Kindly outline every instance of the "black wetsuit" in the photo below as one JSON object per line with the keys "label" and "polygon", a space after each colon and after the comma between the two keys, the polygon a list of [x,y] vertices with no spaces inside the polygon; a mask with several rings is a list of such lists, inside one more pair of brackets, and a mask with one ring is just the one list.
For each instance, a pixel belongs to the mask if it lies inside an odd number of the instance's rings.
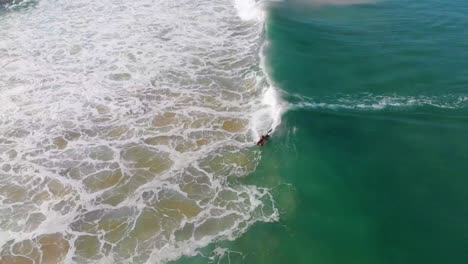
{"label": "black wetsuit", "polygon": [[262,135],[259,141],[257,142],[257,146],[263,146],[266,142],[270,136],[268,135]]}

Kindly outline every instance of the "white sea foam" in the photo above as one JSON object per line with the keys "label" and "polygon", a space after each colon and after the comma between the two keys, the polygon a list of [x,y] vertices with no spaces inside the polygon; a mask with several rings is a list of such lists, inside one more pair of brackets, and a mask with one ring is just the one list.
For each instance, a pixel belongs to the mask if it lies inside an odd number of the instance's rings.
{"label": "white sea foam", "polygon": [[[274,132],[281,123],[281,117],[286,109],[286,104],[282,99],[278,88],[274,86],[273,82],[270,77],[269,79],[267,65],[265,57],[266,48],[268,47],[268,41],[265,40],[259,52],[260,62],[260,68],[264,74],[257,78],[257,82],[256,86],[262,87],[260,100],[254,100],[252,103],[257,110],[252,115],[250,119],[250,129],[254,138],[258,138],[269,131]],[[249,21],[254,20],[264,22],[266,14],[262,2],[253,0],[236,0],[235,2],[239,17]]]}
{"label": "white sea foam", "polygon": [[253,113],[250,122],[251,126],[251,130],[254,138],[258,138],[269,131],[270,131],[272,134],[281,123],[281,117],[284,112],[287,108],[285,103],[282,100],[279,94],[278,89],[273,86],[267,86],[264,90],[262,94],[261,100],[257,103],[263,107]]}
{"label": "white sea foam", "polygon": [[238,16],[242,19],[247,21],[252,20],[263,21],[265,17],[265,14],[263,10],[259,7],[259,3],[255,0],[234,0],[235,6],[237,10]]}
{"label": "white sea foam", "polygon": [[282,97],[278,88],[274,86],[273,82],[268,76],[266,66],[265,57],[263,53],[263,49],[267,44],[266,42],[262,48],[261,57],[261,66],[262,70],[265,74],[268,84],[265,89],[263,94],[262,101],[262,105],[266,106],[267,113],[267,117],[262,120],[266,121],[271,124],[266,125],[273,131],[281,124],[281,119],[282,115],[286,109],[286,102],[283,101]]}
{"label": "white sea foam", "polygon": [[219,239],[235,239],[257,221],[275,221],[279,217],[268,189],[228,183],[227,177],[244,176],[253,171],[259,161],[259,152],[250,148],[260,134],[269,126],[276,127],[280,122],[280,100],[275,89],[269,86],[265,75],[258,66],[263,28],[262,13],[253,2],[236,1],[238,15],[231,1],[137,1],[41,0],[34,8],[0,17],[0,68],[0,104],[0,256],[13,262],[25,257],[41,262],[92,263],[161,263],[176,259],[183,255],[195,255],[197,249]]}

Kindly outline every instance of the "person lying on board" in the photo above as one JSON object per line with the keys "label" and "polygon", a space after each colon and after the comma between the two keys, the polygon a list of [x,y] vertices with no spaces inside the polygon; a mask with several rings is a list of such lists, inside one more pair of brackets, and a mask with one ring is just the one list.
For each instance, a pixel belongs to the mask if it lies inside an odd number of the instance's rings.
{"label": "person lying on board", "polygon": [[267,141],[270,137],[270,135],[269,135],[272,130],[271,128],[267,133],[266,135],[262,135],[260,139],[257,143],[257,146],[263,146]]}

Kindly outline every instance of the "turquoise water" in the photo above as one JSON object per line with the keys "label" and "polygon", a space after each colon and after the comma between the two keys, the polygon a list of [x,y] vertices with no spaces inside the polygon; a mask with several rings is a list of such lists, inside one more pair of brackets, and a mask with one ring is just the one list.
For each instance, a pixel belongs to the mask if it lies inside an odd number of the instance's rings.
{"label": "turquoise water", "polygon": [[[467,263],[468,259],[468,103],[468,38],[466,31],[468,24],[468,6],[466,1],[405,1],[389,0],[371,4],[314,7],[287,1],[269,8],[266,36],[269,43],[266,53],[268,70],[274,82],[283,92],[284,99],[290,103],[290,110],[285,114],[280,128],[262,151],[262,160],[255,173],[241,181],[271,187],[281,212],[281,220],[276,223],[258,223],[237,241],[214,244],[206,252],[218,247],[230,250],[222,256],[210,255],[218,263],[317,263],[321,264],[380,263]],[[207,258],[197,257],[178,261],[182,263],[205,263]]]}
{"label": "turquoise water", "polygon": [[[282,1],[226,0],[213,1],[33,0],[0,0],[0,263],[169,263],[187,264],[202,263],[292,263],[345,264],[468,263],[468,35],[468,5],[467,1],[356,0],[286,0]],[[254,145],[259,135],[272,127],[276,128],[269,142],[261,149]],[[265,19],[257,7],[264,7]]]}

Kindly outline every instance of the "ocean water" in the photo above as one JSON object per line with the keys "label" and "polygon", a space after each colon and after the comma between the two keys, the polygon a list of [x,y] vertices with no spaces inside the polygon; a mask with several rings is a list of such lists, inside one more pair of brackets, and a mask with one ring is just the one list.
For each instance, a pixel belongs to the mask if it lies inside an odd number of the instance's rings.
{"label": "ocean water", "polygon": [[[426,263],[465,263],[468,259],[468,190],[468,74],[468,37],[465,32],[468,25],[468,5],[463,1],[426,1],[292,0],[276,1],[220,0],[210,1],[31,0],[0,2],[0,139],[0,263]],[[254,146],[256,139],[273,126],[273,138],[261,149]]]}
{"label": "ocean water", "polygon": [[468,67],[468,6],[466,1],[425,1],[391,0],[348,4],[344,1],[297,1],[272,2],[267,7],[265,60],[266,70],[274,86],[278,88],[288,107],[277,130],[268,144],[262,149],[261,160],[255,172],[242,180],[246,184],[254,184],[270,188],[280,214],[279,222],[255,224],[245,235],[232,242],[220,242],[205,249],[203,257],[182,259],[179,263],[207,263],[207,258],[214,263],[302,263],[339,264],[468,263],[468,225],[468,76],[465,71]]}

